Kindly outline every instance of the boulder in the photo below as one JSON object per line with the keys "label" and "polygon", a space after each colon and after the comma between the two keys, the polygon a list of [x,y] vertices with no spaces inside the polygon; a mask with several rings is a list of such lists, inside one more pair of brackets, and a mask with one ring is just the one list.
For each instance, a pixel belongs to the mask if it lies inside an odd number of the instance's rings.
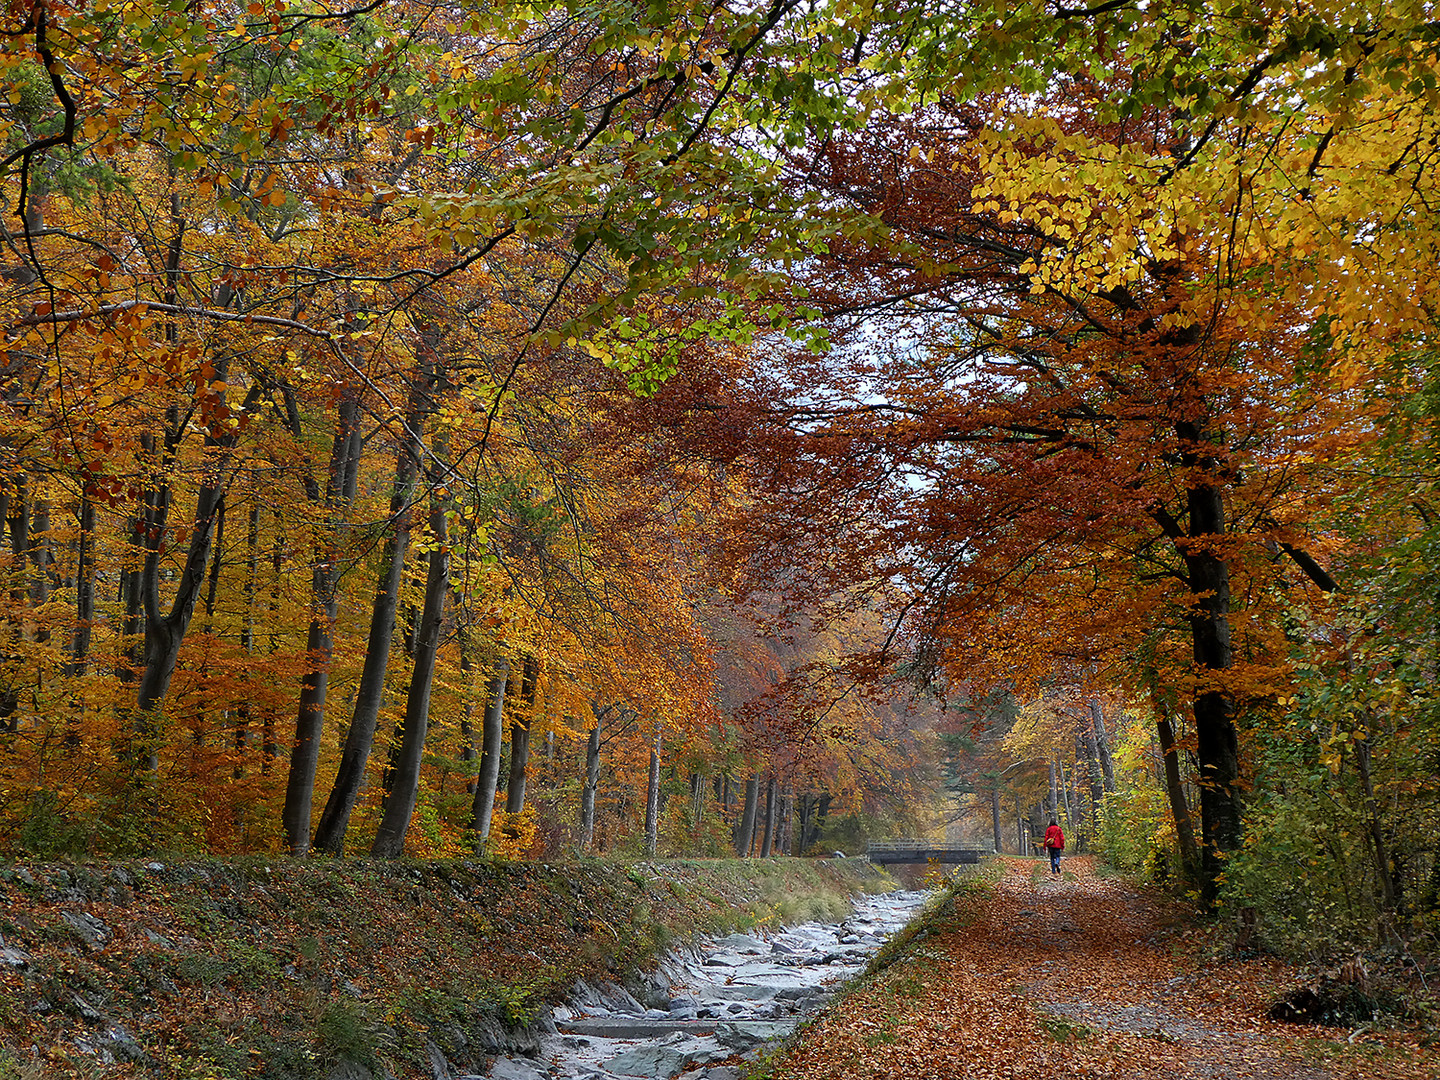
{"label": "boulder", "polygon": [[765,1043],[785,1038],[793,1031],[793,1025],[780,1022],[749,1022],[741,1024],[734,1023],[718,1024],[714,1036],[715,1041],[733,1053],[743,1053]]}
{"label": "boulder", "polygon": [[523,1059],[509,1058],[501,1058],[496,1060],[489,1074],[492,1080],[548,1080],[548,1073],[539,1068],[535,1063]]}
{"label": "boulder", "polygon": [[86,912],[70,911],[61,911],[61,917],[68,925],[75,936],[93,951],[101,951],[110,940],[112,936],[111,932],[102,921]]}
{"label": "boulder", "polygon": [[695,1066],[725,1059],[732,1054],[714,1038],[698,1037],[682,1033],[674,1033],[663,1038],[633,1049],[603,1062],[603,1067],[608,1071],[619,1076],[644,1078],[648,1080],[668,1080]]}

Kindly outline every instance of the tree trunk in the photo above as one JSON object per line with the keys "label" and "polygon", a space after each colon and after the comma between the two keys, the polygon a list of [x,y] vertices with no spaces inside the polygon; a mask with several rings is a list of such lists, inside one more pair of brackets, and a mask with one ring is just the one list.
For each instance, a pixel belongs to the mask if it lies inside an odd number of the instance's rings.
{"label": "tree trunk", "polygon": [[594,843],[596,791],[598,787],[600,754],[601,719],[605,710],[593,707],[594,725],[590,731],[586,746],[584,783],[582,787],[580,821],[582,851],[591,852]]}
{"label": "tree trunk", "polygon": [[450,565],[446,500],[438,494],[432,494],[430,519],[431,547],[422,613],[418,629],[414,664],[403,722],[400,755],[395,779],[371,853],[378,857],[397,857],[403,854],[405,839],[418,796],[435,666],[440,644],[446,597],[449,592]]}
{"label": "tree trunk", "polygon": [[1101,769],[1105,793],[1110,794],[1116,790],[1116,786],[1112,758],[1103,713],[1103,707],[1099,695],[1092,695],[1089,702],[1092,721],[1092,730]]}
{"label": "tree trunk", "polygon": [[803,793],[797,796],[798,801],[797,810],[797,827],[794,834],[790,853],[795,856],[802,856],[805,851],[805,840],[812,811],[812,799],[810,795]]}
{"label": "tree trunk", "polygon": [[519,814],[524,808],[526,789],[526,772],[529,756],[532,721],[534,717],[538,677],[538,662],[532,654],[525,654],[522,663],[521,690],[520,695],[521,707],[512,713],[510,765],[507,788],[506,809],[507,814]]}
{"label": "tree trunk", "polygon": [[789,780],[782,787],[780,800],[779,819],[780,824],[775,846],[778,854],[785,854],[791,851],[792,841],[794,810],[794,796]]}
{"label": "tree trunk", "polygon": [[[254,655],[255,600],[258,581],[260,505],[257,500],[250,508],[247,518],[246,557],[246,580],[243,587],[244,609],[240,641],[241,652],[248,658]],[[239,780],[244,774],[244,763],[251,718],[251,695],[247,692],[237,706],[233,744],[235,759],[232,770],[232,777]],[[248,661],[242,678],[249,686],[251,665]]]}
{"label": "tree trunk", "polygon": [[64,672],[70,676],[81,676],[86,670],[95,616],[95,518],[94,505],[88,496],[82,494],[79,508],[76,581],[76,624],[71,645],[71,658]]}
{"label": "tree trunk", "polygon": [[[278,638],[275,631],[279,624],[280,588],[285,552],[284,539],[283,514],[280,509],[275,509],[275,536],[272,544],[270,584],[267,611],[271,630],[268,643],[269,652],[272,657],[278,648]],[[276,736],[277,710],[273,703],[267,703],[262,712],[261,749],[261,776],[269,776],[281,751]]]}
{"label": "tree trunk", "polygon": [[702,818],[704,785],[700,773],[691,773],[689,783],[691,800],[690,817],[692,829],[697,828]]}
{"label": "tree trunk", "polygon": [[[311,585],[312,613],[307,636],[308,669],[303,676],[282,819],[291,853],[299,857],[308,854],[311,836],[311,807],[327,698],[329,668],[333,646],[333,627],[338,605],[338,562],[335,548],[342,494],[349,487],[350,456],[356,447],[352,435],[358,428],[358,400],[350,394],[341,403],[323,505],[330,511],[323,532],[316,545]],[[307,492],[312,503],[322,503],[314,477],[305,477]],[[292,416],[292,429],[299,430],[298,416]]]}
{"label": "tree trunk", "polygon": [[1058,811],[1058,798],[1056,764],[1052,758],[1048,763],[1048,799],[1047,810],[1052,815],[1056,815]]}
{"label": "tree trunk", "polygon": [[[1193,602],[1189,616],[1195,666],[1212,676],[1198,688],[1193,705],[1196,727],[1202,827],[1202,896],[1208,901],[1214,901],[1225,855],[1239,846],[1242,830],[1236,702],[1223,680],[1234,664],[1229,612],[1231,596],[1228,563],[1216,552],[1227,531],[1222,491],[1216,482],[1195,480],[1187,493],[1188,527],[1185,542],[1178,545],[1186,567]],[[1175,428],[1184,448],[1181,461],[1193,477],[1216,476],[1221,465],[1205,451],[1212,444],[1196,425],[1181,422]]]}
{"label": "tree trunk", "polygon": [[[382,557],[382,570],[374,598],[364,663],[338,772],[316,830],[314,846],[330,854],[341,855],[349,820],[363,783],[373,746],[393,641],[397,608],[412,532],[412,500],[415,474],[419,464],[419,444],[421,391],[413,389],[406,442],[398,452],[389,513],[390,528]],[[429,388],[429,373],[424,373],[425,393]]]}
{"label": "tree trunk", "polygon": [[735,835],[735,847],[738,855],[743,858],[750,858],[755,831],[757,811],[759,782],[757,776],[752,776],[746,780],[744,808],[741,821]]}
{"label": "tree trunk", "polygon": [[509,671],[509,661],[502,657],[496,660],[487,688],[487,702],[482,724],[482,742],[479,768],[472,807],[472,820],[478,847],[489,837],[501,762],[505,692]]}
{"label": "tree trunk", "polygon": [[997,855],[1004,853],[1000,796],[1000,789],[998,784],[992,788],[991,810],[992,814],[992,825],[994,850]]}
{"label": "tree trunk", "polygon": [[1162,750],[1166,790],[1176,830],[1182,868],[1187,879],[1194,881],[1200,867],[1199,854],[1196,848],[1190,813],[1179,768],[1178,754],[1174,732],[1170,721],[1157,706],[1157,734]]}
{"label": "tree trunk", "polygon": [[645,834],[645,854],[652,858],[657,852],[660,802],[660,766],[661,732],[658,726],[650,752],[649,769],[647,783]]}
{"label": "tree trunk", "polygon": [[1371,750],[1368,739],[1357,739],[1354,746],[1354,758],[1361,783],[1366,813],[1367,825],[1380,895],[1382,918],[1391,918],[1398,914],[1400,896],[1380,818],[1370,770]]}
{"label": "tree trunk", "polygon": [[762,859],[771,857],[776,826],[777,794],[777,779],[772,775],[768,780],[766,785],[765,812],[765,822],[760,854]]}
{"label": "tree trunk", "polygon": [[1089,830],[1093,833],[1098,832],[1099,812],[1104,791],[1103,776],[1100,767],[1094,734],[1088,725],[1082,722],[1076,727],[1077,741],[1077,749],[1086,766],[1089,788],[1089,809],[1088,820]]}

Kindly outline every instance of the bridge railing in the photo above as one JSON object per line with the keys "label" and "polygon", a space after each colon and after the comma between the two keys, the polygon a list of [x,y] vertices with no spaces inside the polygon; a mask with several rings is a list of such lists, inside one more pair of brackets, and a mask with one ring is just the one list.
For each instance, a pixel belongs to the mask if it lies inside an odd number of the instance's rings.
{"label": "bridge railing", "polygon": [[921,863],[933,860],[941,863],[962,864],[978,863],[983,858],[993,854],[993,847],[988,846],[955,844],[939,841],[915,839],[899,839],[868,844],[867,857],[874,863]]}

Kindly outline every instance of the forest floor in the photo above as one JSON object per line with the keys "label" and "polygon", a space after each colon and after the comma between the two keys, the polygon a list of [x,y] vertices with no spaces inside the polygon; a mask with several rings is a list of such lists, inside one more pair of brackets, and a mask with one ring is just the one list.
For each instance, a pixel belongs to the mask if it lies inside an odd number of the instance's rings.
{"label": "forest floor", "polygon": [[1217,956],[1212,932],[1197,928],[1186,912],[1164,898],[1100,873],[1090,858],[1070,858],[1058,878],[1036,860],[1002,859],[997,875],[966,888],[888,956],[882,952],[876,972],[839,1000],[770,1063],[769,1080],[1049,1080],[1070,1077],[1183,1080],[1435,1080],[1440,1077],[1440,1050],[1412,1031],[1305,1027],[1267,1020],[1269,1007],[1300,984],[1298,969],[1273,957]]}

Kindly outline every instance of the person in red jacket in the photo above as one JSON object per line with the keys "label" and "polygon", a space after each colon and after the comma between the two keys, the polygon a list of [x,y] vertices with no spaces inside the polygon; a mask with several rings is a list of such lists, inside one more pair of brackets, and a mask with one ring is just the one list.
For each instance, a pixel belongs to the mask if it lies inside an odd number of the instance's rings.
{"label": "person in red jacket", "polygon": [[1044,838],[1044,846],[1050,854],[1052,874],[1060,874],[1060,854],[1064,847],[1065,843],[1063,832],[1056,819],[1052,816]]}

